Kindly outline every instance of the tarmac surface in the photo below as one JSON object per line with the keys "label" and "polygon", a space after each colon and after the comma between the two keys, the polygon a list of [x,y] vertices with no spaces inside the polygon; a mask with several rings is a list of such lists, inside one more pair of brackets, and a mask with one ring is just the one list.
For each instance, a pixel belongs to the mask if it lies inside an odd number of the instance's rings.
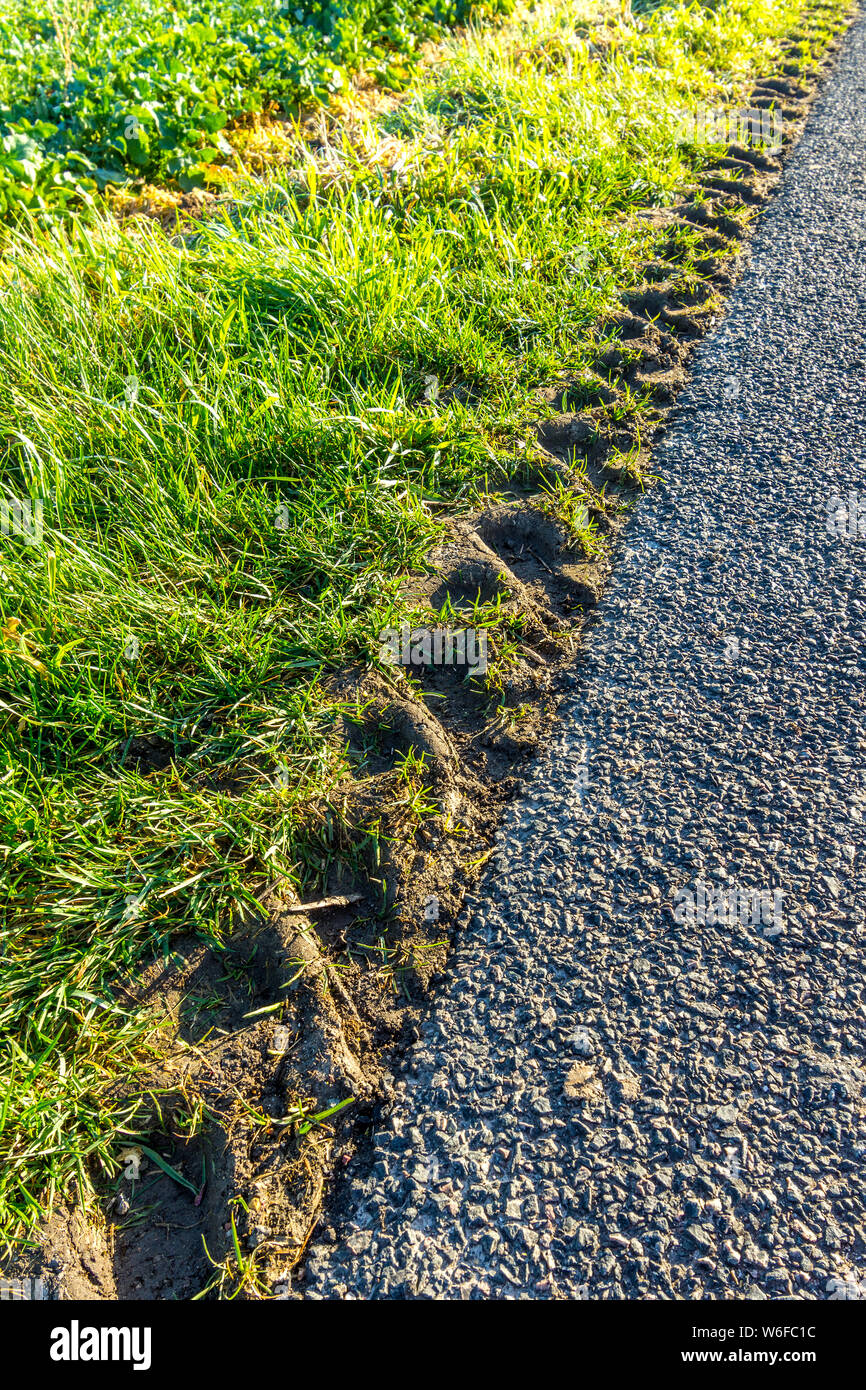
{"label": "tarmac surface", "polygon": [[655,461],[663,480],[640,501],[625,531],[613,578],[578,662],[556,737],[500,832],[498,857],[465,914],[444,988],[407,1059],[370,1165],[349,1170],[349,1219],[334,1243],[318,1242],[307,1257],[305,1290],[309,1298],[864,1298],[863,1091],[866,756],[866,462],[866,22],[852,28],[754,240],[751,261],[720,323],[704,342]]}

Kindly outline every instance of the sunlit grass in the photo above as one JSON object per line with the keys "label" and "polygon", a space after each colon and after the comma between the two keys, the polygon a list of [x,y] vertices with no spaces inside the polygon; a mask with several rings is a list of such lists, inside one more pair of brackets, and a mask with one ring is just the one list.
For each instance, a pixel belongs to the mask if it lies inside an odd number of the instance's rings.
{"label": "sunlit grass", "polygon": [[[777,67],[781,41],[814,7],[740,0],[714,7],[660,5],[635,26],[592,24],[589,5],[543,5],[503,28],[455,39],[400,104],[376,120],[357,115],[330,149],[283,162],[264,182],[235,171],[232,202],[190,236],[168,240],[155,224],[87,214],[10,230],[0,273],[0,405],[3,494],[46,499],[40,542],[9,536],[0,541],[0,836],[4,860],[0,1012],[4,1101],[0,1123],[0,1230],[19,1233],[55,1194],[110,1168],[119,1112],[105,1101],[108,1086],[135,1064],[144,1023],[121,1005],[114,982],[183,928],[219,937],[270,878],[311,886],[339,857],[363,857],[365,838],[341,833],[334,791],[348,770],[327,675],[350,662],[376,662],[381,630],[411,616],[399,583],[441,537],[444,514],[472,504],[533,461],[538,387],[584,378],[592,400],[593,327],[633,283],[659,238],[635,213],[674,200],[700,157],[678,137],[677,112],[688,102],[741,99],[754,76]],[[597,542],[577,499],[557,492],[553,499],[591,555]],[[840,12],[828,7],[805,59],[817,54]],[[160,739],[157,766],[137,765],[142,737]]]}

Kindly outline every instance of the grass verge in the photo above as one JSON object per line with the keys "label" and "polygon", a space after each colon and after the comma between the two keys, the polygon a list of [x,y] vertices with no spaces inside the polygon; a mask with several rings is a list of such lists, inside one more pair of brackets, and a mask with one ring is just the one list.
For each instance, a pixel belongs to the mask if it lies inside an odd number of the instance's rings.
{"label": "grass verge", "polygon": [[[789,68],[808,75],[844,18],[841,6],[742,0],[710,6],[659,5],[631,22],[564,0],[447,42],[401,100],[376,117],[355,108],[312,146],[299,127],[281,127],[258,179],[243,164],[211,216],[172,239],[148,219],[119,220],[100,207],[55,220],[28,216],[7,233],[0,275],[0,474],[10,525],[0,544],[0,841],[2,848],[0,1231],[20,1240],[58,1196],[117,1178],[121,1142],[142,1129],[135,1075],[151,1076],[154,1009],[130,1001],[129,984],[151,957],[167,959],[181,934],[222,947],[275,887],[297,899],[383,870],[398,832],[409,843],[437,817],[444,837],[461,835],[434,794],[418,738],[377,782],[377,740],[346,737],[369,716],[370,699],[340,680],[345,670],[372,671],[393,692],[393,673],[380,663],[380,631],[420,615],[408,576],[423,576],[460,516],[491,505],[518,480],[546,479],[549,506],[589,560],[600,539],[594,521],[643,479],[641,438],[659,419],[652,387],[610,379],[598,330],[643,285],[646,265],[664,254],[678,303],[714,308],[714,269],[731,244],[717,231],[715,252],[700,233],[701,190],[690,222],[666,217],[710,154],[683,138],[682,110],[743,104],[757,77]],[[479,694],[490,722],[520,722],[509,674],[521,622],[479,585],[448,611],[491,632],[491,665]],[[592,441],[621,451],[604,498],[580,470],[564,480],[543,448],[545,415],[585,412]],[[392,903],[386,885],[371,931],[387,966]],[[749,211],[732,171],[727,204],[733,233]],[[396,695],[410,705],[417,690],[405,680]]]}

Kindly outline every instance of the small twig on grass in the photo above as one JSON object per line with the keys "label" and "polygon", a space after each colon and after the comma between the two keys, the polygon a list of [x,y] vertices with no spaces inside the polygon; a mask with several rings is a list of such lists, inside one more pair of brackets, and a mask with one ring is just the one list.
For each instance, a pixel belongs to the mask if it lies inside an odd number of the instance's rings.
{"label": "small twig on grass", "polygon": [[325,910],[349,906],[363,900],[363,894],[359,893],[337,896],[304,904],[295,904],[282,907],[285,912],[296,914]]}

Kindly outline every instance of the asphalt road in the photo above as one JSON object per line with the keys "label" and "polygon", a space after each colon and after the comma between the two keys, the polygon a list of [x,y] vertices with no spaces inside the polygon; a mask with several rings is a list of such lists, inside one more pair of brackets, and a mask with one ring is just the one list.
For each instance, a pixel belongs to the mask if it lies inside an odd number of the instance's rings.
{"label": "asphalt road", "polygon": [[350,1172],[351,1220],[307,1259],[306,1294],[321,1298],[821,1298],[866,1296],[866,1227],[862,1184],[866,754],[866,649],[866,23],[854,26],[754,242],[752,261],[722,321],[704,343],[656,461],[664,480],[640,502],[626,530],[613,580],[574,674],[574,689],[553,744],[501,831],[499,857],[467,912],[444,989],[406,1063],[371,1165]]}

